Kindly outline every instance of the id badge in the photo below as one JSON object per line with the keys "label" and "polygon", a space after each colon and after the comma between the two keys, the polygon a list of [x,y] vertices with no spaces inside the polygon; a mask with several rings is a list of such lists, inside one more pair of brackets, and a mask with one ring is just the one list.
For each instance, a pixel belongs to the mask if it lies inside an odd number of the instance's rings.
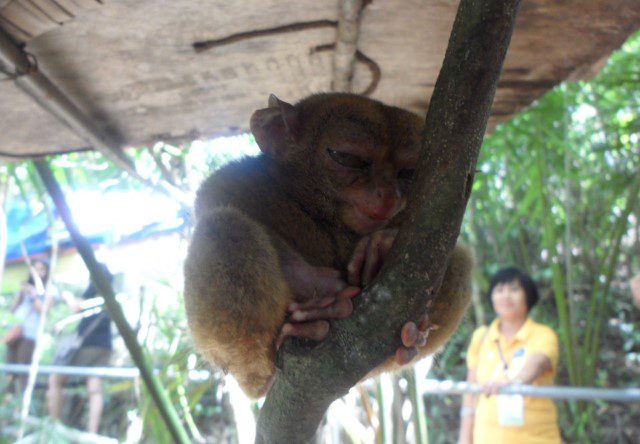
{"label": "id badge", "polygon": [[524,425],[524,397],[521,395],[497,395],[498,417],[499,426],[514,427],[520,427]]}

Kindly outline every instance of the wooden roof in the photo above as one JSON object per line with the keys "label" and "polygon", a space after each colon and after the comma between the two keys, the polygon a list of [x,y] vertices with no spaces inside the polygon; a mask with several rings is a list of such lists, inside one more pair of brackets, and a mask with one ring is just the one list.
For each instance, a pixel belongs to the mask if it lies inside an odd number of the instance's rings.
{"label": "wooden roof", "polygon": [[[153,1],[145,0],[0,0],[0,29],[28,54],[33,68],[50,79],[91,122],[121,146],[145,146],[161,140],[173,143],[247,130],[251,111],[265,106],[270,92],[291,103],[313,92],[331,90],[338,18],[338,0]],[[640,24],[639,0],[523,0],[520,15],[496,96],[490,126],[512,116],[562,80],[592,75]],[[454,0],[376,0],[366,3],[352,34],[358,50],[351,89],[355,92],[367,92],[374,98],[419,112],[425,112],[441,64],[458,2]],[[18,87],[16,76],[32,75],[28,72],[14,72],[0,63],[0,147],[0,153],[30,155],[86,148],[90,143],[44,109]]]}

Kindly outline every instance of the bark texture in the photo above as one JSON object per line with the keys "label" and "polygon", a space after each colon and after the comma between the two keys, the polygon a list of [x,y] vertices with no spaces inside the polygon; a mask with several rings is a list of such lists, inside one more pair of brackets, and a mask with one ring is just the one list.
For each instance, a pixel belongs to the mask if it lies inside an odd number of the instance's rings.
{"label": "bark texture", "polygon": [[393,354],[400,343],[400,329],[405,322],[419,319],[426,310],[426,304],[438,291],[445,269],[447,259],[455,244],[472,186],[476,162],[488,119],[498,79],[514,26],[520,0],[461,0],[441,72],[438,78],[427,115],[422,158],[419,162],[415,186],[411,194],[408,220],[399,233],[390,256],[376,281],[356,299],[354,313],[350,318],[332,322],[330,336],[313,350],[297,346],[289,341],[280,352],[276,382],[268,394],[259,418],[256,443],[295,443],[312,441],[318,425],[331,402],[344,394],[371,370]]}

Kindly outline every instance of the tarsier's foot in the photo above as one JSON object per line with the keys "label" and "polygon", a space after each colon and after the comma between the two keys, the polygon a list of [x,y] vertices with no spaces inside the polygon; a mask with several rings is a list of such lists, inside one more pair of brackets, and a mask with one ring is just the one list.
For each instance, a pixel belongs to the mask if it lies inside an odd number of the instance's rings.
{"label": "tarsier's foot", "polygon": [[328,319],[338,319],[347,317],[351,315],[353,311],[353,304],[351,299],[359,294],[361,290],[359,287],[349,286],[336,293],[337,294],[320,297],[310,299],[304,302],[296,302],[289,305],[288,310],[291,314],[288,320],[283,326],[279,337],[276,344],[277,349],[282,344],[283,340],[288,336],[302,337],[316,341],[321,341],[326,337],[329,331]]}
{"label": "tarsier's foot", "polygon": [[438,325],[431,323],[427,314],[425,315],[417,325],[413,322],[406,322],[402,328],[401,333],[402,346],[397,349],[395,356],[396,362],[400,365],[405,365],[412,361],[419,353],[419,347],[424,347],[427,343],[429,333],[434,330],[438,329]]}
{"label": "tarsier's foot", "polygon": [[328,320],[343,318],[351,315],[353,308],[351,299],[361,292],[359,287],[350,286],[342,279],[339,271],[333,268],[312,266],[299,257],[291,256],[283,261],[283,272],[288,285],[293,295],[294,301],[287,308],[289,316],[286,322],[282,327],[281,332],[276,341],[276,349],[287,336],[292,336],[310,339],[316,341],[320,341],[326,337],[329,331],[329,325]]}

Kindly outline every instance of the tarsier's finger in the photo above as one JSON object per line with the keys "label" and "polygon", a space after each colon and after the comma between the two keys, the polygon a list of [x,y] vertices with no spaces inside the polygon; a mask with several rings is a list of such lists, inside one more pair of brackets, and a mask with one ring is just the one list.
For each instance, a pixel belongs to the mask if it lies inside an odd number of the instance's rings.
{"label": "tarsier's finger", "polygon": [[406,322],[403,326],[401,330],[401,336],[402,344],[406,347],[410,347],[414,346],[418,338],[419,332],[418,328],[416,327],[415,323],[411,322]]}
{"label": "tarsier's finger", "polygon": [[424,314],[426,315],[419,321],[418,328],[421,331],[426,331],[431,325],[430,319],[429,319],[428,315]]}
{"label": "tarsier's finger", "polygon": [[353,304],[349,295],[350,293],[345,295],[343,291],[337,297],[334,303],[324,308],[316,308],[305,310],[295,310],[290,317],[291,321],[301,322],[320,319],[335,319],[347,317],[353,312]]}
{"label": "tarsier's finger", "polygon": [[362,272],[362,282],[363,286],[369,285],[373,278],[377,275],[382,263],[380,251],[382,240],[380,237],[374,235],[368,244],[365,263],[364,264],[364,268]]}
{"label": "tarsier's finger", "polygon": [[311,299],[307,301],[300,303],[293,303],[289,305],[288,309],[291,313],[297,310],[308,310],[318,308],[323,308],[327,307],[331,305],[335,302],[336,298],[335,296],[326,296],[328,297]]}
{"label": "tarsier's finger", "polygon": [[348,280],[351,285],[361,285],[361,276],[362,268],[364,264],[368,247],[370,236],[366,236],[359,241],[354,250],[354,252],[350,261],[347,268],[348,272]]}
{"label": "tarsier's finger", "polygon": [[338,295],[339,297],[341,296],[346,297],[350,299],[355,297],[360,294],[362,290],[360,287],[356,286],[349,286],[342,290]]}
{"label": "tarsier's finger", "polygon": [[402,347],[397,349],[395,356],[396,362],[400,365],[404,365],[409,363],[418,355],[418,351],[417,347]]}
{"label": "tarsier's finger", "polygon": [[317,274],[313,283],[319,295],[324,295],[328,294],[330,295],[334,294],[344,289],[348,284],[342,280],[341,273],[335,269],[327,267],[319,267],[315,269]]}
{"label": "tarsier's finger", "polygon": [[407,322],[403,327],[401,331],[401,338],[402,342],[405,347],[421,347],[426,345],[429,332],[428,327],[425,331],[421,331],[414,322]]}
{"label": "tarsier's finger", "polygon": [[314,321],[316,322],[296,323],[285,323],[282,328],[276,344],[276,349],[278,349],[282,344],[285,338],[289,336],[307,338],[316,341],[320,341],[326,337],[329,331],[329,323],[326,321]]}
{"label": "tarsier's finger", "polygon": [[315,269],[319,277],[329,279],[340,279],[341,275],[340,271],[334,268],[328,267],[318,267]]}

